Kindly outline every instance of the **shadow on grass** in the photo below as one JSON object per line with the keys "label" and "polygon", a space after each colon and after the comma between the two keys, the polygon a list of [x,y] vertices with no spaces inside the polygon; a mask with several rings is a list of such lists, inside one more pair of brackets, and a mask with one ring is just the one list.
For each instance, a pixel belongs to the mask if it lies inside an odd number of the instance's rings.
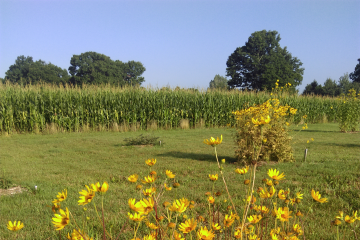
{"label": "shadow on grass", "polygon": [[[303,134],[305,132],[312,132],[317,133],[315,132],[321,133],[319,132],[332,133],[341,133],[338,129],[337,131],[333,130],[318,130],[306,129],[308,130],[303,130]],[[295,132],[294,130],[293,132]]]}
{"label": "shadow on grass", "polygon": [[324,145],[324,143],[321,145],[335,146],[339,147],[352,148],[360,148],[360,144],[354,144],[348,143],[350,144],[333,143],[325,143]]}
{"label": "shadow on grass", "polygon": [[[169,152],[164,153],[160,154],[157,154],[157,156],[160,156],[178,158],[189,159],[201,161],[206,161],[213,162],[217,160],[213,154],[205,154],[197,153],[185,152],[175,151],[171,151]],[[232,163],[236,162],[236,158],[235,157],[223,156],[218,156],[220,162],[221,158],[225,158],[226,159],[226,163]]]}

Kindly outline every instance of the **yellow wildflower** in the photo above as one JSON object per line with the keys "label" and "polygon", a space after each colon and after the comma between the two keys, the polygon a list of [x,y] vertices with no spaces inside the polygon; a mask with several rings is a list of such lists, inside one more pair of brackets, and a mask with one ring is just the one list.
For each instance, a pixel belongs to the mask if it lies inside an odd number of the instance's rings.
{"label": "yellow wildflower", "polygon": [[254,235],[250,235],[248,239],[251,240],[260,240],[260,237],[259,239],[255,233]]}
{"label": "yellow wildflower", "polygon": [[151,229],[155,230],[159,228],[160,227],[156,225],[152,223],[151,223],[148,221],[145,222],[147,226]]}
{"label": "yellow wildflower", "polygon": [[167,227],[170,228],[175,228],[176,226],[176,224],[172,222],[168,223]]}
{"label": "yellow wildflower", "polygon": [[234,237],[237,239],[239,239],[243,236],[242,235],[241,229],[237,229],[234,233]]}
{"label": "yellow wildflower", "polygon": [[52,203],[57,204],[55,203],[59,203],[63,201],[67,198],[67,189],[65,189],[61,192],[58,192],[57,199],[53,200]]}
{"label": "yellow wildflower", "polygon": [[209,178],[211,181],[215,181],[218,180],[218,174],[209,174]]}
{"label": "yellow wildflower", "polygon": [[69,222],[70,221],[69,216],[69,211],[67,207],[65,211],[61,209],[59,210],[59,214],[55,214],[55,217],[51,219],[53,220],[52,222],[56,228],[56,230],[60,230],[64,228]]}
{"label": "yellow wildflower", "polygon": [[67,239],[72,240],[93,240],[93,238],[89,238],[89,237],[85,232],[80,230],[81,229],[74,229],[72,233],[71,232],[71,236],[68,232]]}
{"label": "yellow wildflower", "polygon": [[235,219],[235,214],[233,214],[232,211],[230,215],[226,214],[224,218],[224,227],[229,227],[234,223]]}
{"label": "yellow wildflower", "polygon": [[303,232],[300,225],[299,224],[295,224],[294,226],[293,224],[293,230],[297,236],[299,236],[303,234]]}
{"label": "yellow wildflower", "polygon": [[168,191],[172,190],[172,187],[168,187],[166,183],[165,182],[164,186],[167,191]]}
{"label": "yellow wildflower", "polygon": [[153,198],[149,198],[147,199],[143,199],[139,201],[140,205],[142,206],[142,210],[138,211],[139,213],[147,215],[148,214],[152,211],[154,206],[154,202]]}
{"label": "yellow wildflower", "polygon": [[248,217],[247,218],[250,223],[251,223],[255,224],[259,222],[262,218],[262,216],[260,215],[252,215]]}
{"label": "yellow wildflower", "polygon": [[207,199],[210,204],[213,204],[215,202],[215,198],[211,196],[209,196],[208,199]]}
{"label": "yellow wildflower", "polygon": [[288,195],[289,191],[285,191],[282,189],[280,190],[279,190],[278,194],[278,198],[282,200],[286,200]]}
{"label": "yellow wildflower", "polygon": [[144,197],[145,196],[152,196],[152,194],[156,193],[156,188],[154,187],[151,188],[143,190]]}
{"label": "yellow wildflower", "polygon": [[281,219],[279,220],[283,222],[285,221],[289,221],[290,217],[291,218],[293,217],[289,215],[293,212],[288,210],[290,209],[287,207],[279,207],[277,211],[276,210],[276,215],[277,219]]}
{"label": "yellow wildflower", "polygon": [[184,233],[188,233],[194,230],[195,230],[195,229],[197,225],[197,221],[192,218],[193,219],[186,220],[185,223],[181,223],[179,227],[179,230]]}
{"label": "yellow wildflower", "polygon": [[279,171],[278,171],[275,169],[269,169],[267,174],[268,174],[269,177],[275,180],[281,180],[285,177],[284,173],[281,173],[279,176]]}
{"label": "yellow wildflower", "polygon": [[209,139],[205,139],[204,142],[206,144],[211,146],[215,146],[221,144],[223,137],[222,139],[222,135],[221,134],[221,138],[220,140],[217,136],[217,139],[216,139],[212,137],[208,140]]}
{"label": "yellow wildflower", "polygon": [[79,193],[84,196],[80,196],[79,198],[81,199],[77,202],[80,203],[77,205],[85,205],[91,202],[91,201],[95,196],[95,191],[91,189],[86,185],[84,186],[87,188],[87,192],[86,190],[83,190],[80,192]]}
{"label": "yellow wildflower", "polygon": [[217,223],[216,224],[212,223],[212,229],[215,231],[221,230],[221,226]]}
{"label": "yellow wildflower", "polygon": [[260,194],[260,197],[263,198],[271,198],[275,193],[275,189],[273,185],[272,187],[271,185],[270,190],[269,192],[267,189],[262,189],[259,194]]}
{"label": "yellow wildflower", "polygon": [[314,188],[313,190],[312,188],[311,194],[314,200],[318,202],[323,203],[327,202],[327,198],[321,198],[321,196],[319,192],[315,192]]}
{"label": "yellow wildflower", "polygon": [[136,174],[132,174],[134,175],[130,175],[128,178],[128,182],[129,181],[133,183],[137,182],[139,176]]}
{"label": "yellow wildflower", "polygon": [[146,217],[141,215],[142,214],[134,213],[134,215],[129,213],[128,214],[129,219],[134,220],[132,221],[139,222],[141,221]]}
{"label": "yellow wildflower", "polygon": [[58,211],[59,210],[61,206],[60,203],[55,203],[51,206],[52,208],[52,210],[55,214],[57,210]]}
{"label": "yellow wildflower", "polygon": [[156,175],[150,175],[146,177],[143,178],[145,179],[140,181],[144,184],[151,183],[155,182],[156,178]]}
{"label": "yellow wildflower", "polygon": [[202,227],[198,230],[197,234],[197,238],[201,240],[212,240],[215,236],[215,234],[211,231],[213,230],[208,230],[206,226],[204,228]]}
{"label": "yellow wildflower", "polygon": [[240,169],[238,168],[234,171],[237,173],[243,175],[247,173],[249,168],[249,166],[246,166],[246,167]]}
{"label": "yellow wildflower", "polygon": [[167,177],[171,179],[175,177],[175,176],[170,170],[166,170],[166,173]]}
{"label": "yellow wildflower", "polygon": [[174,232],[174,236],[175,240],[184,240],[186,239],[182,237],[182,235],[175,230]]}
{"label": "yellow wildflower", "polygon": [[14,221],[14,222],[13,224],[10,220],[7,225],[7,228],[11,231],[17,231],[23,228],[24,226],[24,224],[20,221]]}
{"label": "yellow wildflower", "polygon": [[104,185],[100,185],[100,184],[98,181],[96,184],[92,184],[92,186],[93,190],[97,192],[104,193],[108,190],[109,186],[107,182],[106,181],[102,184]]}
{"label": "yellow wildflower", "polygon": [[354,221],[355,223],[356,218],[352,217],[351,217],[348,215],[346,215],[344,219],[345,222],[349,224],[353,223]]}
{"label": "yellow wildflower", "polygon": [[130,198],[128,201],[128,202],[130,209],[136,212],[143,212],[144,210],[144,209],[140,202],[134,203],[137,201],[134,199]]}
{"label": "yellow wildflower", "polygon": [[335,219],[335,220],[331,222],[331,226],[332,225],[336,226],[341,225],[341,221],[339,219]]}
{"label": "yellow wildflower", "polygon": [[267,214],[269,212],[269,208],[268,208],[265,206],[254,206],[254,208],[252,208],[256,211],[259,211],[263,213],[263,214]]}
{"label": "yellow wildflower", "polygon": [[186,211],[187,207],[184,202],[183,202],[179,200],[175,200],[173,203],[173,205],[169,207],[169,210],[173,212],[177,212],[181,213]]}
{"label": "yellow wildflower", "polygon": [[156,164],[156,159],[148,159],[145,161],[146,165],[147,165],[151,167]]}
{"label": "yellow wildflower", "polygon": [[144,236],[143,240],[156,240],[156,234],[150,234],[145,236]]}

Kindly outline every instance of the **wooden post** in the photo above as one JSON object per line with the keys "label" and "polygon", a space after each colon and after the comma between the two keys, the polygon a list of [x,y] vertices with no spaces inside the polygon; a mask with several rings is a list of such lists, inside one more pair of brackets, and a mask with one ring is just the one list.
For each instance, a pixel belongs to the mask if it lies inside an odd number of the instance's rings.
{"label": "wooden post", "polygon": [[305,149],[304,156],[304,162],[306,162],[307,152],[308,154],[308,149]]}

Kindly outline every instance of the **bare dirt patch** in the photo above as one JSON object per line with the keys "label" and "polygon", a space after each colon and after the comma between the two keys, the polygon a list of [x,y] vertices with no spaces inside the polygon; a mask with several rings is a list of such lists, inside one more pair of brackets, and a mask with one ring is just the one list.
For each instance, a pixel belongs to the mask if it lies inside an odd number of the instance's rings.
{"label": "bare dirt patch", "polygon": [[27,190],[23,188],[22,188],[19,186],[15,187],[14,187],[6,189],[0,189],[0,196],[7,195],[12,195],[24,192],[25,191]]}

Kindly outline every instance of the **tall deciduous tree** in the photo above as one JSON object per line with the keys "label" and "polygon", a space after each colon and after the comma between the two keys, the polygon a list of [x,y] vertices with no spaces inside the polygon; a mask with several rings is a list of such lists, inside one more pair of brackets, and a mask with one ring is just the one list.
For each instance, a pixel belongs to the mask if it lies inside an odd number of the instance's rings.
{"label": "tall deciduous tree", "polygon": [[123,64],[123,70],[125,75],[124,81],[129,84],[132,85],[136,84],[140,85],[141,83],[145,81],[144,78],[145,77],[141,77],[142,73],[146,70],[144,66],[143,66],[141,62],[134,61],[130,61]]}
{"label": "tall deciduous tree", "polygon": [[349,75],[350,74],[346,73],[344,75],[340,77],[338,82],[338,86],[340,90],[340,93],[347,94],[348,92],[352,87],[352,85],[349,79]]}
{"label": "tall deciduous tree", "polygon": [[69,67],[69,71],[71,75],[70,82],[74,84],[84,84],[82,83],[91,84],[108,83],[112,84],[123,85],[129,84],[134,85],[139,85],[145,80],[141,75],[147,69],[139,62],[131,61],[124,63],[118,60],[114,61],[109,58],[108,56],[94,52],[86,52],[79,55],[73,55],[70,62],[71,66]]}
{"label": "tall deciduous tree", "polygon": [[13,83],[17,83],[26,84],[39,82],[39,81],[48,83],[59,84],[66,84],[69,78],[69,75],[66,69],[62,69],[59,67],[51,63],[46,63],[45,61],[39,60],[34,62],[32,57],[26,57],[22,55],[16,58],[15,64],[10,66],[8,71],[6,73],[6,79]]}
{"label": "tall deciduous tree", "polygon": [[[60,85],[60,84],[64,85],[64,84],[68,83],[69,77],[68,71],[66,69],[62,69],[59,67],[51,63],[46,63],[45,61],[39,60],[35,62],[30,66],[28,76],[27,74],[27,79],[29,79],[33,82],[38,82],[38,81],[55,84]],[[28,83],[27,80],[26,83]]]}
{"label": "tall deciduous tree", "polygon": [[210,89],[227,89],[228,87],[228,81],[225,77],[221,76],[218,74],[216,75],[215,75],[214,79],[210,81],[209,86]]}
{"label": "tall deciduous tree", "polygon": [[330,78],[328,78],[325,82],[323,87],[324,95],[333,96],[331,97],[338,96],[340,94],[340,90],[337,85],[335,80],[333,80]]}
{"label": "tall deciduous tree", "polygon": [[315,79],[314,81],[307,85],[304,90],[303,93],[303,95],[313,94],[318,95],[324,95],[324,90],[320,83],[319,85],[318,83]]}
{"label": "tall deciduous tree", "polygon": [[277,31],[268,31],[264,30],[252,33],[245,45],[236,49],[229,57],[227,61],[227,75],[231,78],[227,84],[232,87],[249,88],[256,90],[270,89],[274,86],[276,81],[279,80],[279,86],[284,85],[287,83],[291,83],[294,88],[302,83],[304,68],[301,68],[302,64],[300,60],[293,56],[288,52],[286,47],[281,48],[279,43],[281,39]]}
{"label": "tall deciduous tree", "polygon": [[350,78],[354,81],[352,82],[356,82],[360,83],[360,57],[357,61],[359,62],[355,67],[355,68],[354,72],[350,73]]}
{"label": "tall deciduous tree", "polygon": [[20,56],[19,55],[15,61],[15,64],[14,64],[10,66],[8,71],[5,73],[6,77],[5,78],[11,82],[14,83],[21,83],[19,82],[23,79],[26,79],[29,72],[30,66],[32,63],[33,65],[33,58],[29,56],[26,57],[23,55]]}

